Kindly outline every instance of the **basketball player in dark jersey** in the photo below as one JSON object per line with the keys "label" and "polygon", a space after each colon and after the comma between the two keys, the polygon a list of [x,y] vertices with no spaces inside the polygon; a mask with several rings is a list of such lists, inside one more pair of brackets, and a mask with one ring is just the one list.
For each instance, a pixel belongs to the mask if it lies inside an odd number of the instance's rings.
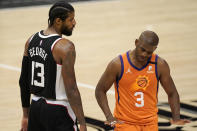
{"label": "basketball player in dark jersey", "polygon": [[[77,119],[80,126],[80,131],[87,131],[86,126],[81,100],[80,94],[77,87],[74,67],[76,54],[74,45],[69,39],[62,38],[62,34],[68,36],[72,35],[73,28],[74,28],[76,23],[74,17],[74,8],[69,4],[64,1],[57,2],[50,8],[48,21],[49,25],[47,29],[36,33],[29,38],[26,43],[23,57],[21,74],[19,82],[20,86],[22,107],[23,107],[23,114],[21,127],[21,131],[75,131],[79,130],[77,126]],[[32,101],[30,107],[30,94],[32,94]]]}

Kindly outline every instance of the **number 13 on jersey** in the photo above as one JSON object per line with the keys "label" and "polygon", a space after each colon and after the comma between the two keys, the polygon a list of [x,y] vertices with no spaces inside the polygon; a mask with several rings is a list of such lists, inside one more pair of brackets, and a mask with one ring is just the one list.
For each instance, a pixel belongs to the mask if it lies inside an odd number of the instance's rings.
{"label": "number 13 on jersey", "polygon": [[136,101],[139,103],[135,103],[135,106],[138,107],[143,107],[144,105],[144,93],[142,92],[135,92],[134,96],[138,97],[137,98]]}
{"label": "number 13 on jersey", "polygon": [[[38,62],[32,61],[32,72],[31,85],[37,86],[40,87],[44,87],[44,64]],[[39,68],[40,68],[40,72],[36,71],[38,72],[35,72],[35,69]],[[35,80],[35,77],[38,78],[40,78],[40,81]],[[34,75],[35,73],[35,76]]]}

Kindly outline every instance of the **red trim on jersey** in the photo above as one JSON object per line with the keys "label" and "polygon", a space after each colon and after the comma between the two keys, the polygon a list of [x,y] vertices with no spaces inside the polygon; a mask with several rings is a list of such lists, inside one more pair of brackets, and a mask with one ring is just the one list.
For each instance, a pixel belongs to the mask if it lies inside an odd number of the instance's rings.
{"label": "red trim on jersey", "polygon": [[75,125],[76,127],[75,122],[71,116],[68,111],[68,108],[65,106],[64,105],[56,104],[49,103],[44,99],[47,104],[57,106],[61,106],[65,108],[66,108],[67,112],[67,113],[70,117],[74,123],[73,127],[75,131],[76,131],[74,127]]}
{"label": "red trim on jersey", "polygon": [[[55,46],[59,41],[63,39],[62,37],[61,39],[57,40],[54,44],[53,42],[53,48],[52,46],[51,52],[52,52]],[[56,62],[56,64],[61,65],[63,64],[61,64]]]}
{"label": "red trim on jersey", "polygon": [[59,41],[63,39],[64,38],[62,38],[58,40],[54,43],[52,44],[54,44],[51,50],[52,52],[55,46],[58,42]]}
{"label": "red trim on jersey", "polygon": [[44,99],[46,103],[52,105],[61,106],[66,108],[66,106],[59,104],[55,104],[49,103]]}
{"label": "red trim on jersey", "polygon": [[68,111],[67,106],[66,108],[67,112],[70,117],[73,121],[74,123],[73,127],[75,131],[76,131],[74,126],[76,126],[75,123],[75,122],[70,115]]}

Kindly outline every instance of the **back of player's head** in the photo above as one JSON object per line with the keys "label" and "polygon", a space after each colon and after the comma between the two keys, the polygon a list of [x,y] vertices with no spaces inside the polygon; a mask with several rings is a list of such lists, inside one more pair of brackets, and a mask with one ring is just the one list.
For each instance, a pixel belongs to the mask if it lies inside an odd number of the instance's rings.
{"label": "back of player's head", "polygon": [[73,6],[65,1],[59,1],[57,2],[51,7],[49,11],[49,15],[48,22],[49,26],[52,26],[54,22],[55,19],[58,18],[59,18],[64,21],[68,16],[69,13],[74,12],[74,10]]}

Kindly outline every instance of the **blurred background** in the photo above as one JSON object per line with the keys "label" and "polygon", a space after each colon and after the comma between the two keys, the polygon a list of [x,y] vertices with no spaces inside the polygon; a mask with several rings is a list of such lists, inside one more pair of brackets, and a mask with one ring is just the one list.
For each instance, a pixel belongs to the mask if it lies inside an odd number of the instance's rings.
{"label": "blurred background", "polygon": [[[98,81],[105,69],[108,63],[115,57],[135,47],[134,42],[144,30],[151,30],[156,32],[160,38],[160,42],[156,53],[167,61],[171,69],[171,74],[174,80],[181,99],[181,117],[189,119],[193,122],[184,126],[173,126],[168,123],[171,116],[170,109],[167,103],[168,98],[161,85],[159,91],[158,97],[159,101],[158,105],[159,109],[159,131],[196,131],[197,129],[197,65],[197,45],[196,41],[197,35],[197,0],[106,0],[69,0],[75,9],[76,20],[77,24],[73,32],[73,35],[67,38],[74,42],[76,48],[77,56],[75,68],[78,85],[82,98],[82,100],[89,131],[100,130],[98,131],[111,130],[111,128],[103,125],[105,118],[95,99],[94,92],[95,87]],[[19,131],[22,114],[18,81],[25,42],[31,35],[39,31],[47,28],[48,12],[50,7],[57,0],[0,0],[0,131]],[[113,113],[115,101],[113,86],[108,93],[108,98],[110,107]]]}

